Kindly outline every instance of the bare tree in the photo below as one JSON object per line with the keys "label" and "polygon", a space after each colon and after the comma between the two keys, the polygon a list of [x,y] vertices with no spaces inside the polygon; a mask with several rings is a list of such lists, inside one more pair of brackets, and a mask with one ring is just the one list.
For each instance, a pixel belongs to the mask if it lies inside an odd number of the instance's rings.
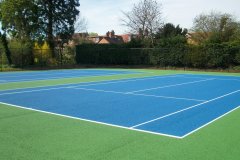
{"label": "bare tree", "polygon": [[77,20],[75,26],[75,32],[86,32],[88,28],[88,23],[87,19],[80,14],[79,14],[77,18]]}
{"label": "bare tree", "polygon": [[147,32],[150,38],[153,38],[153,34],[157,32],[158,28],[160,28],[163,23],[162,20],[162,5],[155,0],[141,0],[139,3],[135,4],[134,5],[131,11],[127,12],[123,12],[124,16],[123,20],[122,18],[123,24],[123,25],[127,26],[131,32],[141,34],[140,36],[144,37],[145,34],[145,37]]}

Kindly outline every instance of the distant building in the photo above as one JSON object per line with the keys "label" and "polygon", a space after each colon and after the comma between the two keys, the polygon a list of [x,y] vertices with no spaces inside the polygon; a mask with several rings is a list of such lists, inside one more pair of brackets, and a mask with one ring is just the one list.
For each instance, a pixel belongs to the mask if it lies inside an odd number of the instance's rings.
{"label": "distant building", "polygon": [[107,35],[101,36],[89,36],[88,39],[97,44],[118,44],[127,43],[131,41],[133,37],[136,37],[136,35],[130,34],[116,35],[113,29],[110,33],[109,31],[105,34]]}
{"label": "distant building", "polygon": [[209,32],[193,32],[191,33],[187,33],[186,37],[187,39],[187,41],[189,44],[198,45],[202,42],[207,41],[205,40],[209,39],[209,36],[210,38],[212,34]]}
{"label": "distant building", "polygon": [[106,34],[106,35],[99,36],[99,35],[90,36],[88,33],[74,33],[72,37],[72,41],[71,39],[68,43],[69,46],[74,46],[80,44],[82,43],[80,42],[91,42],[97,44],[121,44],[130,42],[133,38],[137,38],[139,36],[132,34],[128,34],[116,35],[113,29],[111,32],[109,30]]}

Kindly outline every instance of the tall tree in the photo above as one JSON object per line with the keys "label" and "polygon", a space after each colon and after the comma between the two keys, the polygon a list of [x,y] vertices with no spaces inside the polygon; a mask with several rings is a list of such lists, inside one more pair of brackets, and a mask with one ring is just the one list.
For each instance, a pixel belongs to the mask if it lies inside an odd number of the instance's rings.
{"label": "tall tree", "polygon": [[[1,41],[3,44],[7,59],[10,65],[12,62],[11,57],[11,53],[8,47],[8,44],[6,36],[8,34],[9,36],[17,39],[24,45],[31,48],[32,46],[33,39],[37,38],[37,33],[39,26],[38,22],[37,24],[38,19],[37,12],[38,12],[37,7],[33,2],[32,0],[1,0],[0,3],[1,21],[2,29],[3,33],[1,33]],[[33,63],[33,58],[32,61]]]}
{"label": "tall tree", "polygon": [[4,48],[4,51],[6,55],[8,62],[9,65],[13,64],[12,63],[11,53],[9,47],[8,48],[8,43],[6,35],[6,32],[2,33],[0,30],[0,41],[2,44]]}
{"label": "tall tree", "polygon": [[225,13],[217,12],[212,12],[205,14],[201,14],[196,17],[195,18],[193,23],[192,34],[192,39],[198,43],[202,43],[208,41],[214,41],[219,43],[224,42],[226,42],[232,39],[236,34],[236,33],[239,29],[239,22],[235,19],[233,15]]}
{"label": "tall tree", "polygon": [[141,0],[139,3],[135,4],[134,5],[131,11],[127,12],[123,12],[124,16],[123,20],[122,18],[123,24],[123,25],[127,26],[131,32],[140,34],[142,35],[138,35],[142,37],[147,36],[144,34],[148,33],[147,37],[148,35],[152,40],[153,38],[154,33],[156,33],[158,28],[162,25],[162,11],[161,4],[159,3],[155,0]]}
{"label": "tall tree", "polygon": [[77,16],[79,13],[77,6],[78,8],[80,5],[79,0],[38,0],[37,3],[40,11],[40,15],[41,15],[39,18],[41,22],[46,38],[52,53],[53,58],[54,57],[54,53],[55,41],[53,37],[58,36],[62,39],[68,39],[74,32],[74,24],[76,21]]}

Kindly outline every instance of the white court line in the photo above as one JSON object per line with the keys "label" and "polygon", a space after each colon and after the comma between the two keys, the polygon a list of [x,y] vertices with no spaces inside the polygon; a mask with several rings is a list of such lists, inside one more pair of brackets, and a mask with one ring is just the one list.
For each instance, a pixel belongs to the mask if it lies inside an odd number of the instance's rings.
{"label": "white court line", "polygon": [[76,89],[80,90],[93,91],[98,92],[113,93],[117,94],[130,95],[138,96],[151,97],[159,98],[170,99],[174,99],[183,100],[192,101],[205,102],[206,100],[191,99],[187,98],[172,97],[166,96],[149,95],[145,94],[137,94],[125,92],[110,91],[104,90],[95,89],[81,88],[69,88],[72,89]]}
{"label": "white court line", "polygon": [[188,133],[181,137],[184,138],[192,134],[205,127],[220,119],[227,115],[240,108],[240,106],[239,106],[235,108],[222,115],[219,117],[218,117],[211,121],[207,123],[192,131]]}
{"label": "white court line", "polygon": [[97,124],[99,124],[113,127],[125,129],[135,131],[146,133],[150,133],[151,134],[164,136],[178,139],[182,139],[183,138],[178,136],[167,134],[161,133],[148,131],[146,130],[136,129],[122,126],[118,125],[116,125],[108,123],[101,122],[92,120],[86,119],[70,116],[65,115],[51,112],[44,111],[31,108],[29,108],[17,105],[1,102],[0,103],[1,104],[14,107],[17,108],[28,110],[39,112],[52,115],[58,116],[62,117],[67,118],[78,120],[89,122]]}
{"label": "white court line", "polygon": [[163,119],[167,117],[169,117],[176,114],[186,111],[191,109],[202,105],[216,100],[220,99],[233,94],[240,92],[240,90],[236,90],[236,91],[226,94],[210,100],[206,101],[190,107],[174,112],[160,117],[154,119],[138,124],[135,125],[129,128],[135,128],[143,125],[148,124],[155,121]]}
{"label": "white court line", "polygon": [[209,76],[222,77],[233,77],[240,78],[240,74],[239,76],[233,75],[220,75],[206,74],[197,74],[183,73],[179,73],[179,75],[184,75],[197,76]]}
{"label": "white court line", "polygon": [[[182,77],[187,78],[194,78],[199,79],[200,78],[204,79],[202,78],[208,78],[212,77],[217,80],[221,80],[225,81],[223,80],[228,81],[240,81],[240,79],[228,79],[222,78],[216,78],[219,76],[211,75],[202,75],[203,77],[200,77],[201,75],[199,76],[195,76],[191,74],[180,74]],[[227,77],[236,77],[238,76],[224,76]],[[191,76],[193,77],[190,77]],[[239,77],[240,78],[240,75]]]}
{"label": "white court line", "polygon": [[[26,79],[14,80],[8,80],[8,82],[22,82],[27,81],[42,80],[46,80],[59,79],[64,78],[62,79],[67,78],[76,78],[91,77],[101,76],[105,76],[120,75],[118,74],[106,74],[102,75],[96,74],[94,75],[82,75],[68,76],[54,77],[39,78]],[[39,76],[41,76],[40,74]]]}
{"label": "white court line", "polygon": [[0,96],[5,95],[19,94],[26,93],[39,92],[44,91],[55,90],[62,89],[66,89],[66,87],[56,87],[54,88],[50,88],[42,89],[34,90],[24,91],[14,92],[0,93]]}
{"label": "white court line", "polygon": [[196,81],[182,83],[171,85],[162,86],[158,87],[151,88],[140,90],[128,92],[129,93],[134,93],[146,91],[159,89],[172,87],[184,85],[198,83],[206,81],[214,80],[214,78],[210,78],[212,79],[208,79]]}

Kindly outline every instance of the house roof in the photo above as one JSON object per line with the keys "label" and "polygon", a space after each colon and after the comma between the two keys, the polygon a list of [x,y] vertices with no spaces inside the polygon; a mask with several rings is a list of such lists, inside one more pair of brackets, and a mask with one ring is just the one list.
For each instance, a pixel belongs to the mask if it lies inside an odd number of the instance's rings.
{"label": "house roof", "polygon": [[110,43],[111,44],[120,44],[124,42],[121,36],[110,37],[104,36],[102,40],[100,41],[99,42],[100,44],[103,39],[104,39]]}

